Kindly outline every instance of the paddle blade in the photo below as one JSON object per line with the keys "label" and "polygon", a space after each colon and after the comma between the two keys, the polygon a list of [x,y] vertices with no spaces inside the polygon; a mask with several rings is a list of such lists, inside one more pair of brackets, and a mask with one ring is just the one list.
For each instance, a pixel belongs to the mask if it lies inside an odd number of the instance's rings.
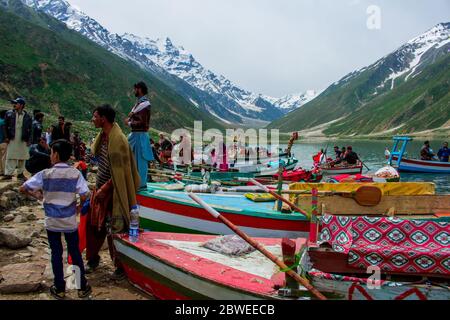
{"label": "paddle blade", "polygon": [[382,191],[378,187],[372,186],[363,186],[359,188],[358,188],[356,192],[352,196],[359,205],[364,206],[375,206],[379,204],[381,200],[382,196]]}

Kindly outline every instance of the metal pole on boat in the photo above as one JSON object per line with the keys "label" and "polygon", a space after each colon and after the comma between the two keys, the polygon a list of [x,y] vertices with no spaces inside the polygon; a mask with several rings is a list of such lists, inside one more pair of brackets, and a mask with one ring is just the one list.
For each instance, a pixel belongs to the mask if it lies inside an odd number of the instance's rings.
{"label": "metal pole on boat", "polygon": [[[289,267],[282,261],[275,256],[270,252],[261,244],[253,239],[241,230],[230,221],[206,203],[196,195],[192,193],[188,193],[189,197],[201,206],[213,216],[221,221],[225,224],[234,232],[253,247],[256,249],[273,262],[279,267],[283,270],[289,269]],[[303,286],[309,291],[316,297],[321,300],[327,300],[325,296],[312,286],[308,280],[302,277],[297,273],[292,270],[285,272],[293,278]]]}
{"label": "metal pole on boat", "polygon": [[249,180],[253,185],[257,186],[261,189],[265,191],[267,193],[269,193],[277,199],[287,204],[292,208],[298,212],[302,214],[309,219],[310,219],[310,214],[298,207],[294,204],[288,200],[283,197],[284,196],[279,195],[275,192],[269,189],[265,186],[253,179],[249,179]]}

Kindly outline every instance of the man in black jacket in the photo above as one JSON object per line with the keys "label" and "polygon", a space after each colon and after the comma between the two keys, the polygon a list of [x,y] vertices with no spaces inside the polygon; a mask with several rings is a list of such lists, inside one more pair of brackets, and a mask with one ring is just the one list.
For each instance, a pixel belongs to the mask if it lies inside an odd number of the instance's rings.
{"label": "man in black jacket", "polygon": [[43,126],[44,114],[40,112],[39,112],[35,114],[32,127],[32,144],[38,144],[40,139],[42,135],[43,130]]}
{"label": "man in black jacket", "polygon": [[70,141],[71,136],[70,131],[70,127],[69,123],[65,124],[65,119],[63,116],[59,116],[58,119],[58,124],[53,125],[52,128],[52,141],[63,139]]}
{"label": "man in black jacket", "polygon": [[20,97],[10,102],[14,105],[14,109],[7,112],[5,118],[6,140],[5,142],[8,144],[6,157],[5,174],[2,180],[10,180],[17,167],[17,178],[21,180],[26,180],[23,174],[25,167],[25,161],[29,159],[29,152],[28,147],[30,146],[32,137],[32,117],[24,110],[25,106],[25,102],[24,98]]}
{"label": "man in black jacket", "polygon": [[50,153],[51,153],[50,147],[47,145],[45,137],[40,137],[38,143],[31,146],[29,151],[30,159],[26,161],[26,169],[33,175],[43,170],[51,167]]}

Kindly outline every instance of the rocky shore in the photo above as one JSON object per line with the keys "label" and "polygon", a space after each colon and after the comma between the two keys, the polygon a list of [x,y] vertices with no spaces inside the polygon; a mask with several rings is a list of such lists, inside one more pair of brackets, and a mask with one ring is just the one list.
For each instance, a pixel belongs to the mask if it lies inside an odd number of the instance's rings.
{"label": "rocky shore", "polygon": [[[0,182],[0,300],[53,300],[49,293],[49,288],[53,282],[53,278],[50,260],[50,252],[47,240],[47,235],[44,225],[44,213],[42,203],[32,198],[23,195],[18,192],[19,182]],[[93,288],[93,293],[89,299],[98,300],[138,300],[153,299],[134,287],[126,280],[118,282],[110,279],[110,275],[114,270],[108,251],[106,242],[101,252],[101,263],[96,272],[87,276],[89,282]],[[67,289],[67,299],[78,299],[76,289]],[[92,175],[88,180],[92,181]]]}

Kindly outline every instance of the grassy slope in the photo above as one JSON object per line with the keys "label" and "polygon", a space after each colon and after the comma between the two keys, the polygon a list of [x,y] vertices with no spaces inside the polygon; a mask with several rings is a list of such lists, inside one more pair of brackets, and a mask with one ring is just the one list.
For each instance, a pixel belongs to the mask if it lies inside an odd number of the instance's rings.
{"label": "grassy slope", "polygon": [[450,118],[450,56],[447,55],[429,67],[424,69],[422,73],[406,82],[403,82],[393,90],[386,94],[378,97],[372,101],[363,108],[358,110],[339,122],[331,125],[325,132],[327,134],[342,134],[346,135],[357,134],[368,134],[372,132],[380,132],[391,128],[395,128],[404,125],[396,132],[401,133],[406,133],[426,130],[440,127],[446,123]]}
{"label": "grassy slope", "polygon": [[357,135],[379,132],[405,124],[397,133],[408,133],[421,130],[433,129],[442,126],[450,119],[449,88],[450,69],[449,54],[438,59],[422,70],[419,75],[405,82],[403,77],[396,80],[394,90],[390,91],[388,86],[373,99],[372,93],[376,83],[385,78],[385,70],[371,69],[365,71],[355,78],[342,84],[330,86],[323,94],[303,107],[292,112],[286,116],[271,123],[268,128],[279,128],[284,132],[309,128],[344,117],[343,119],[334,123],[324,132],[328,135]]}
{"label": "grassy slope", "polygon": [[75,32],[69,30],[59,22],[43,14],[38,14],[22,7],[15,1],[15,11],[26,17],[26,21],[0,7],[0,97],[6,99],[22,95],[28,99],[30,108],[38,108],[44,111],[57,114],[61,113],[69,118],[89,121],[93,107],[103,103],[109,103],[116,107],[122,117],[129,111],[134,101],[131,88],[133,83],[144,79],[149,85],[153,107],[152,118],[152,127],[164,130],[171,130],[181,127],[193,127],[193,120],[203,120],[205,127],[222,128],[222,124],[218,123],[209,115],[199,110],[155,77],[141,69],[136,65],[126,61],[108,52]]}

